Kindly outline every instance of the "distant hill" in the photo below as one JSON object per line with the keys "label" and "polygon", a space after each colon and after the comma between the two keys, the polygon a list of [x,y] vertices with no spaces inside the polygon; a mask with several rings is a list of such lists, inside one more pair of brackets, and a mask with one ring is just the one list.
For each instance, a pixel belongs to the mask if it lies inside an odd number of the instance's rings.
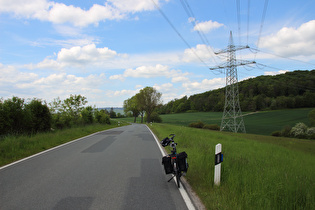
{"label": "distant hill", "polygon": [[119,107],[106,107],[104,108],[98,108],[99,110],[103,110],[101,109],[105,110],[104,109],[108,111],[108,113],[111,109],[112,108],[113,108],[114,111],[117,115],[119,113],[123,115],[124,113],[124,108]]}
{"label": "distant hill", "polygon": [[[315,107],[315,70],[305,71],[299,70],[287,73],[273,76],[260,76],[239,82],[239,93],[240,103],[242,111],[250,111],[271,110],[291,108],[302,108]],[[214,90],[205,92],[200,94],[196,94],[189,97],[186,96],[180,99],[175,99],[162,106],[158,110],[159,114],[180,113],[190,111],[200,111],[204,112],[211,111],[223,111],[224,107],[225,93],[225,88],[221,88]]]}

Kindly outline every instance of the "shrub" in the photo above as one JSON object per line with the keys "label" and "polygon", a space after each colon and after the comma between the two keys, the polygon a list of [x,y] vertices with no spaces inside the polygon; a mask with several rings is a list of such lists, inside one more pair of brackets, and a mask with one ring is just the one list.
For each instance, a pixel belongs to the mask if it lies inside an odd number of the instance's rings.
{"label": "shrub", "polygon": [[[157,112],[153,112],[150,117],[152,123],[153,122],[158,123],[162,123],[162,119]],[[145,113],[144,120],[145,121],[147,121],[147,116]]]}
{"label": "shrub", "polygon": [[189,127],[198,128],[203,128],[205,124],[203,122],[199,121],[200,122],[194,122],[189,124]]}
{"label": "shrub", "polygon": [[292,128],[291,126],[285,126],[281,131],[281,136],[286,137],[290,137],[291,136],[291,132]]}
{"label": "shrub", "polygon": [[203,129],[216,130],[220,130],[220,126],[216,124],[207,124],[203,126]]}
{"label": "shrub", "polygon": [[273,131],[271,135],[276,137],[280,137],[281,135],[281,131],[274,131],[274,133]]}
{"label": "shrub", "polygon": [[315,139],[315,127],[310,127],[312,128],[308,128],[306,132],[306,134],[309,139]]}
{"label": "shrub", "polygon": [[295,125],[296,126],[292,128],[290,133],[291,133],[292,136],[298,138],[305,138],[306,136],[307,126],[303,123],[298,123]]}

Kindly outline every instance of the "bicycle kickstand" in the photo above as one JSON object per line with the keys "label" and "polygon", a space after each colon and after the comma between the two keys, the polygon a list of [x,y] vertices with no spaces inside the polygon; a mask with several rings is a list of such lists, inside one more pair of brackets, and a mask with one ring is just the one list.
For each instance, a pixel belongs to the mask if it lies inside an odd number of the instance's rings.
{"label": "bicycle kickstand", "polygon": [[173,176],[167,181],[170,182],[175,176],[176,175],[171,175]]}

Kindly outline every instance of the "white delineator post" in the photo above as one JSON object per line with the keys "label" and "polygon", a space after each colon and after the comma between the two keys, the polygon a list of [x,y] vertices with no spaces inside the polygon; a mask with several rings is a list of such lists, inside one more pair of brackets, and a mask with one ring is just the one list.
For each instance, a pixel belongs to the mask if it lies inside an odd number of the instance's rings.
{"label": "white delineator post", "polygon": [[222,156],[221,155],[222,150],[222,146],[221,144],[217,144],[215,148],[215,162],[214,179],[214,184],[218,186],[220,185],[221,169]]}

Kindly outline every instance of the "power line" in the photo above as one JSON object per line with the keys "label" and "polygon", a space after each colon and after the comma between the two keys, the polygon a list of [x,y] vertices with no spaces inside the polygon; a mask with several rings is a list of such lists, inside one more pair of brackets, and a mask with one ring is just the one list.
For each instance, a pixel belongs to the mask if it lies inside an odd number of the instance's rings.
{"label": "power line", "polygon": [[248,46],[249,32],[249,24],[250,10],[250,0],[248,0],[248,4],[247,19],[247,44]]}
{"label": "power line", "polygon": [[180,0],[183,7],[188,17],[189,19],[190,17],[190,22],[192,23],[193,27],[197,29],[198,30],[196,30],[201,40],[205,45],[210,47],[212,51],[212,53],[207,46],[207,48],[206,48],[214,62],[217,63],[217,62],[213,56],[214,51],[211,46],[206,36],[203,31],[198,25],[196,22],[196,19],[194,14],[190,6],[187,1],[188,0]]}
{"label": "power line", "polygon": [[240,10],[240,0],[238,0],[236,1],[237,13],[238,28],[239,40],[239,45],[241,45],[241,25]]}
{"label": "power line", "polygon": [[152,0],[153,3],[157,9],[158,9],[161,14],[169,24],[172,28],[182,40],[186,45],[195,55],[205,66],[209,68],[207,64],[202,60],[189,44],[183,37],[175,27],[166,15],[161,9],[155,2],[156,1]]}
{"label": "power line", "polygon": [[[260,38],[261,36],[263,27],[266,14],[268,5],[268,0],[265,0],[263,12],[261,21],[259,34],[257,44],[257,49],[259,46]],[[256,59],[256,55],[255,53],[255,57]]]}
{"label": "power line", "polygon": [[315,64],[313,63],[308,62],[292,58],[284,56],[279,55],[274,53],[272,53],[258,49],[252,48],[250,48],[250,50],[255,51],[257,51],[253,53],[261,52],[272,55],[282,58],[290,60],[299,62],[315,66]]}

